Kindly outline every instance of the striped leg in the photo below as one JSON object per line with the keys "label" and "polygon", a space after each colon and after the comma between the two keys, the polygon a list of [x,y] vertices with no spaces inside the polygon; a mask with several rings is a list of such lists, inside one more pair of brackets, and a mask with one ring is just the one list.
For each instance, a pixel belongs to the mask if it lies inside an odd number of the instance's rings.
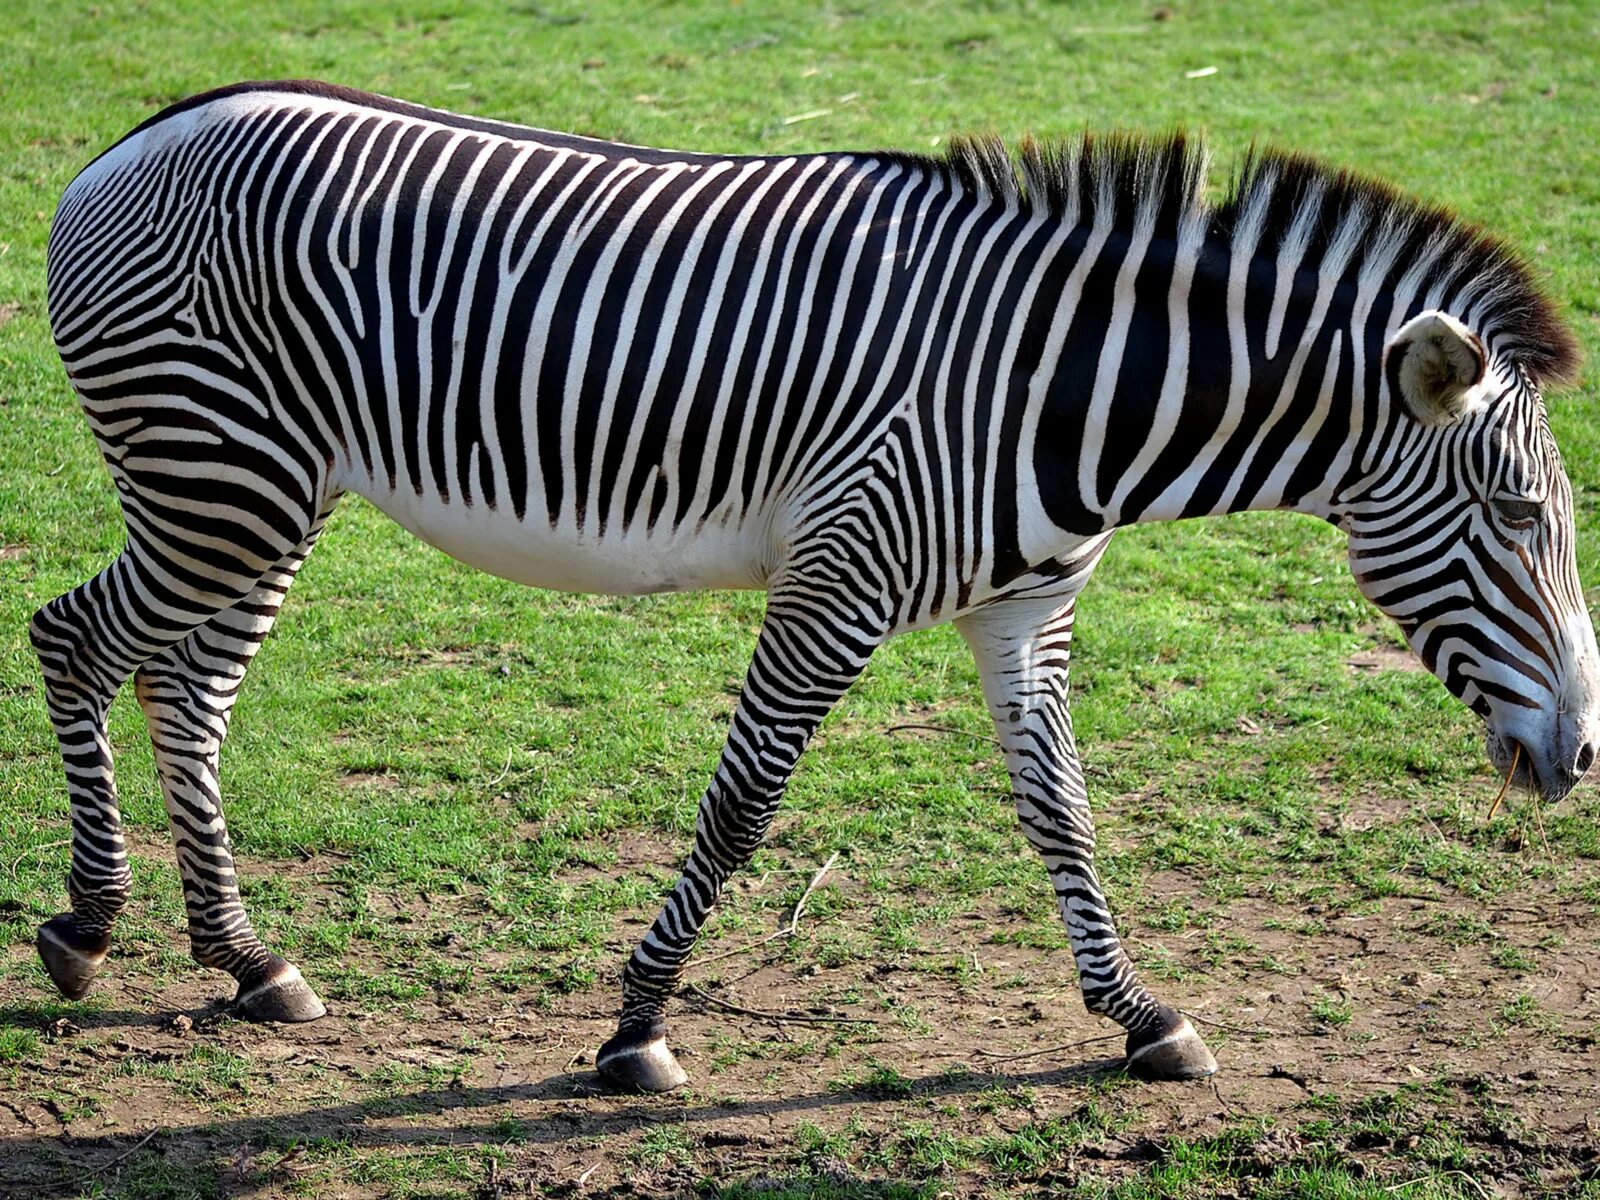
{"label": "striped leg", "polygon": [[747,864],[766,835],[796,762],[817,726],[862,670],[882,634],[819,608],[817,595],[770,598],[766,619],[718,767],[700,804],[694,846],[683,874],[662,911],[624,969],[622,1010],[617,1033],[600,1048],[596,1065],[603,1076],[618,1087],[665,1092],[687,1081],[667,1044],[664,1011],[703,924],[732,873]]}
{"label": "striped leg", "polygon": [[1008,765],[1018,814],[1027,837],[1044,858],[1071,942],[1086,1006],[1093,1013],[1112,1018],[1129,1031],[1126,1046],[1130,1072],[1152,1079],[1200,1078],[1216,1071],[1215,1059],[1185,1017],[1155,998],[1140,980],[1119,939],[1093,863],[1094,830],[1068,708],[1068,674],[1074,605],[1058,596],[1048,600],[1014,600],[990,606],[957,622],[977,660],[986,697]]}
{"label": "striped leg", "polygon": [[[142,664],[188,637],[190,633],[247,596],[268,569],[296,546],[300,533],[285,542],[277,531],[251,536],[248,545],[221,552],[211,527],[191,533],[175,526],[169,505],[147,506],[124,472],[114,467],[129,528],[129,543],[117,560],[99,575],[39,609],[30,625],[30,637],[41,665],[47,707],[63,756],[73,828],[72,866],[67,883],[72,911],[52,918],[39,931],[37,946],[45,967],[61,992],[74,1000],[85,994],[107,953],[112,923],[127,901],[130,881],[106,727],[107,710],[121,685]],[[295,515],[302,531],[313,522]],[[198,463],[188,467],[198,478]]]}
{"label": "striped leg", "polygon": [[220,804],[219,758],[232,710],[249,664],[273,626],[290,584],[309,554],[333,506],[329,504],[302,543],[264,576],[249,596],[138,668],[134,684],[148,723],[183,882],[192,956],[202,965],[226,971],[238,980],[237,1013],[252,1020],[303,1021],[323,1016],[325,1007],[293,965],[267,949],[256,935],[241,902],[230,844]]}
{"label": "striped leg", "polygon": [[42,669],[47,707],[65,766],[72,825],[72,858],[66,885],[72,911],[52,918],[38,930],[37,949],[57,988],[68,998],[79,999],[87,992],[108,951],[112,924],[128,900],[131,882],[118,805],[107,727],[108,707],[134,663],[107,648],[97,637],[135,584],[137,573],[129,551],[94,578],[37,611],[28,630]]}

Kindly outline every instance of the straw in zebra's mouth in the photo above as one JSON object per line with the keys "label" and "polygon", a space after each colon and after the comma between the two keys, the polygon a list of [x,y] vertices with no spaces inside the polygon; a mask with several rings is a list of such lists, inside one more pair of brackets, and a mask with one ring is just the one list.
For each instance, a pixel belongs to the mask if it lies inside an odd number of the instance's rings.
{"label": "straw in zebra's mouth", "polygon": [[1508,791],[1515,776],[1521,754],[1521,742],[1513,741],[1513,752],[1512,759],[1502,786],[1493,803],[1486,818],[1486,822],[1492,821],[1501,803]]}

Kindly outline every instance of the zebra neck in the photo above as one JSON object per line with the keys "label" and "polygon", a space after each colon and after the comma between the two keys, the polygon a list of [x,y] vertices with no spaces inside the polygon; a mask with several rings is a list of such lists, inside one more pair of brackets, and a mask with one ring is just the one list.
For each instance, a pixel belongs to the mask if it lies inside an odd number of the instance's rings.
{"label": "zebra neck", "polygon": [[1079,537],[1122,525],[1254,509],[1292,509],[1329,517],[1338,487],[1389,421],[1376,404],[1381,337],[1397,300],[1374,289],[1364,294],[1336,245],[1313,264],[1282,264],[1239,239],[1181,227],[1176,237],[1141,236],[1139,230],[1081,228],[1066,237],[1034,319],[1041,351],[1029,384],[1029,406],[1037,420],[1024,422],[1024,458],[1031,460],[1039,502],[1038,520]]}

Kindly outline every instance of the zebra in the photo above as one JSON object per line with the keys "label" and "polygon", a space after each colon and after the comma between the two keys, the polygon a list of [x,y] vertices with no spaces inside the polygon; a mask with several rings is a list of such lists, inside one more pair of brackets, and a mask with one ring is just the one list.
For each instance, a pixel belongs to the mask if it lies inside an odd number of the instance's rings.
{"label": "zebra", "polygon": [[620,1018],[595,1065],[613,1086],[659,1092],[686,1082],[667,1039],[666,1006],[719,892],[763,841],[797,760],[819,724],[888,636],[953,621],[974,653],[1023,830],[1051,878],[1088,1011],[1126,1029],[1126,1068],[1144,1079],[1197,1079],[1218,1066],[1192,1023],[1143,984],[1119,938],[1094,863],[1095,835],[1067,697],[1075,603],[1118,526],[1254,509],[1308,512],[1346,531],[1355,581],[1452,692],[1484,719],[1493,765],[1556,802],[1587,772],[1600,738],[1600,661],[1575,562],[1571,489],[1546,420],[1542,390],[1575,376],[1577,344],[1527,265],[1502,243],[1438,207],[1292,152],[1251,149],[1222,199],[1207,200],[1208,152],[1185,135],[1089,135],[1053,141],[963,137],[935,156],[890,152],[724,156],[643,148],[463,116],[311,81],[224,86],[154,115],[90,163],[63,193],[48,243],[48,298],[54,340],[116,487],[128,535],[112,565],[38,611],[29,627],[66,773],[73,837],[68,911],[41,926],[37,949],[60,992],[80,998],[101,968],[130,880],[106,731],[107,705],[130,675],[148,722],[182,876],[193,958],[236,977],[235,1011],[249,1020],[310,1021],[326,1009],[297,968],[261,943],[242,906],[217,786],[219,755],[242,679],[340,495],[353,491],[456,559],[530,586],[623,594],[710,588],[764,589],[765,619],[680,879],[622,971]]}

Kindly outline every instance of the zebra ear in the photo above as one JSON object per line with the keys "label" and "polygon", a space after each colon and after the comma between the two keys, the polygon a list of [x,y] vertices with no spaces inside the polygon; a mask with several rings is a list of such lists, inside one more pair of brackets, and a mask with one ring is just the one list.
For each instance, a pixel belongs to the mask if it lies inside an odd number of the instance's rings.
{"label": "zebra ear", "polygon": [[1462,419],[1473,406],[1469,397],[1486,373],[1486,356],[1482,342],[1471,330],[1441,310],[1429,310],[1410,319],[1391,339],[1384,350],[1384,371],[1392,392],[1400,396],[1415,417],[1427,424],[1444,425]]}

